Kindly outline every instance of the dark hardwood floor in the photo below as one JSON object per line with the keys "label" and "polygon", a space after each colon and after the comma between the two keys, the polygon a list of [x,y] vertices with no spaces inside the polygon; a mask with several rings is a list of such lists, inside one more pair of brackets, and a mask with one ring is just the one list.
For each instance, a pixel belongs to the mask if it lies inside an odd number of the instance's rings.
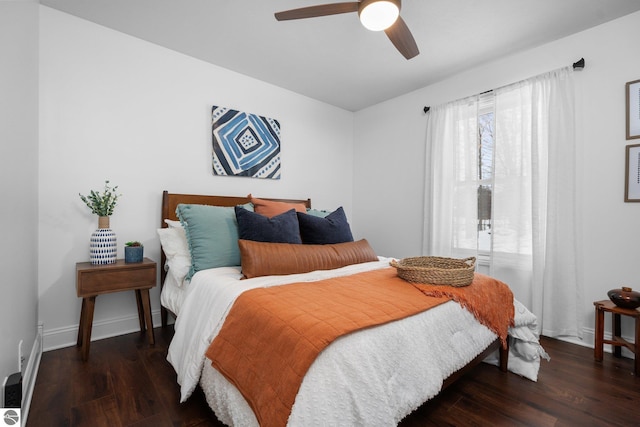
{"label": "dark hardwood floor", "polygon": [[[552,358],[550,362],[543,361],[538,383],[532,382],[510,373],[504,375],[496,367],[482,364],[401,422],[402,427],[429,426],[640,426],[640,379],[632,375],[632,359],[616,359],[607,352],[603,363],[594,362],[593,350],[544,337],[541,342]],[[173,333],[173,328],[155,328],[156,345],[149,346],[143,334],[138,333],[92,342],[89,362],[82,363],[78,349],[74,347],[47,352],[43,354],[26,427],[53,426],[137,426],[220,426],[199,389],[186,403],[180,405],[176,376],[166,359],[167,348]]]}

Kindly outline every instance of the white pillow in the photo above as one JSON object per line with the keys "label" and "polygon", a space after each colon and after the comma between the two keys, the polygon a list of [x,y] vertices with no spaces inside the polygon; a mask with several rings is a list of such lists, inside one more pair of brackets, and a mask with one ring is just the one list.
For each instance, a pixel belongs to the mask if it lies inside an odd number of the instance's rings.
{"label": "white pillow", "polygon": [[178,228],[183,229],[182,223],[178,220],[174,220],[166,219],[163,221],[171,228]]}
{"label": "white pillow", "polygon": [[172,275],[178,285],[181,286],[192,264],[191,257],[186,237],[185,231],[179,221],[174,221],[166,219],[165,222],[170,226],[167,228],[161,228],[157,230],[160,239],[161,245],[167,259],[168,273]]}

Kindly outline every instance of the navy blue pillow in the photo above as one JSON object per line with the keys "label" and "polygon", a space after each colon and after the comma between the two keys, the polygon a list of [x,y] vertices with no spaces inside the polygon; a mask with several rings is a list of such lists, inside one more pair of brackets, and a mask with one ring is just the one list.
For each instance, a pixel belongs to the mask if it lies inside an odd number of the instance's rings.
{"label": "navy blue pillow", "polygon": [[305,244],[332,244],[350,242],[354,240],[346,216],[342,207],[339,208],[323,218],[303,213],[297,212],[298,219],[302,241]]}
{"label": "navy blue pillow", "polygon": [[270,218],[265,216],[245,209],[239,206],[235,206],[235,211],[238,227],[238,233],[240,239],[263,242],[282,243],[293,243],[302,244],[298,221],[294,208],[288,211]]}

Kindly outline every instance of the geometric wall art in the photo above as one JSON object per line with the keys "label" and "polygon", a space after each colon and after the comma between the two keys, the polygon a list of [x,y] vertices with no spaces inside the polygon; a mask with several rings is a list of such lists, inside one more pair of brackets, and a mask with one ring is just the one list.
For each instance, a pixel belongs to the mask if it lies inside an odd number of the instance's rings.
{"label": "geometric wall art", "polygon": [[280,125],[277,120],[234,110],[224,107],[213,106],[211,115],[212,125],[212,165],[214,175],[237,176],[270,179],[280,179]]}

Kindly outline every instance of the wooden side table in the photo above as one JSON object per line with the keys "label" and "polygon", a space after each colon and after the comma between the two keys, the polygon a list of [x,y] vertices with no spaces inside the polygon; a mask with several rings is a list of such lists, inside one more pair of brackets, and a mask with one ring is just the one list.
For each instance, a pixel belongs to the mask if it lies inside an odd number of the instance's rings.
{"label": "wooden side table", "polygon": [[156,285],[157,263],[145,257],[141,263],[126,263],[121,259],[112,264],[95,265],[88,262],[81,262],[76,264],[76,282],[77,296],[83,298],[77,342],[77,346],[81,347],[82,360],[88,360],[96,295],[131,290],[135,290],[141,332],[147,331],[149,344],[155,343],[151,313],[149,290]]}
{"label": "wooden side table", "polygon": [[[626,347],[635,354],[635,363],[634,372],[636,376],[640,376],[640,309],[628,309],[619,307],[609,300],[603,300],[594,302],[596,318],[596,330],[594,356],[596,361],[603,361],[603,347],[605,343],[614,346],[614,356],[619,358],[621,355],[622,346]],[[621,337],[621,314],[635,318],[635,344],[630,342]],[[611,312],[613,317],[612,330],[612,340],[604,340],[604,312]]]}

